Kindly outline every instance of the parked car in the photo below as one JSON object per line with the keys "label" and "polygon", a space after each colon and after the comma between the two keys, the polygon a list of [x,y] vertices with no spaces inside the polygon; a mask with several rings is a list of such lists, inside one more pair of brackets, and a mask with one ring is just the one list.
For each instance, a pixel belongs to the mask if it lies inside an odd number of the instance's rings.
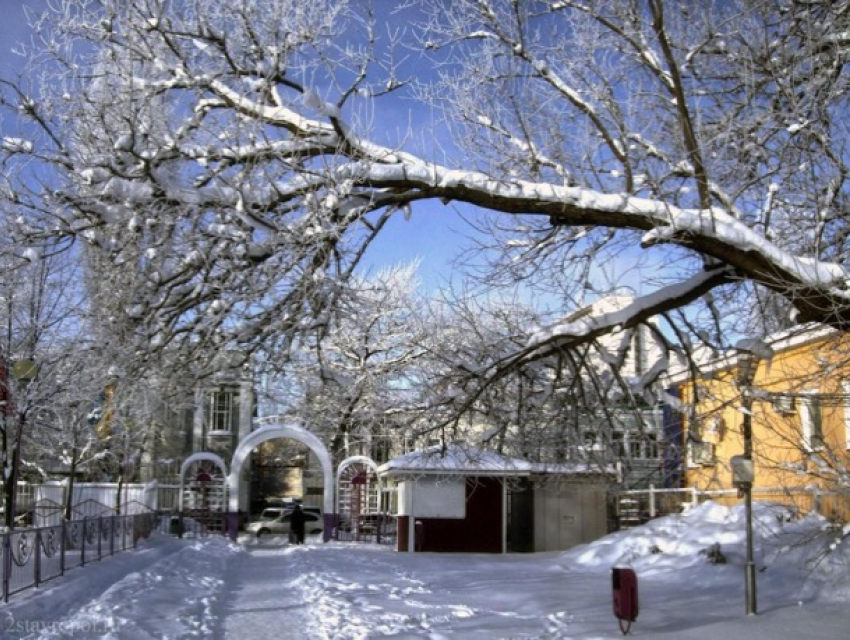
{"label": "parked car", "polygon": [[[292,509],[286,508],[268,508],[263,510],[260,518],[247,526],[246,531],[259,537],[271,534],[289,534]],[[323,533],[323,518],[320,509],[313,507],[305,507],[305,533],[309,535]]]}

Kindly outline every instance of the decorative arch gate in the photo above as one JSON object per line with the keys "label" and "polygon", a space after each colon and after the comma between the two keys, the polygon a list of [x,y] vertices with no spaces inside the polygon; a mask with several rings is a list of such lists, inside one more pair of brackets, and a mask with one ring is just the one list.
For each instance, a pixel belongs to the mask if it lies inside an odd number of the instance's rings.
{"label": "decorative arch gate", "polygon": [[[180,516],[178,531],[182,533],[183,517],[187,516],[203,524],[211,530],[216,530],[222,526],[222,517],[227,505],[227,486],[226,482],[227,470],[224,460],[213,452],[199,452],[189,456],[181,466],[179,479],[178,509]],[[188,482],[188,492],[192,499],[188,509],[186,504],[187,490],[187,472],[195,466],[195,472]]]}
{"label": "decorative arch gate", "polygon": [[323,503],[323,516],[324,520],[323,539],[326,543],[331,538],[336,518],[334,498],[334,479],[331,456],[321,441],[313,434],[298,424],[269,423],[249,434],[241,440],[232,458],[230,473],[226,479],[229,492],[229,512],[230,522],[228,530],[234,539],[238,526],[237,518],[239,507],[239,485],[242,468],[251,451],[264,442],[275,439],[286,438],[298,441],[310,448],[316,456],[322,468],[324,488]]}
{"label": "decorative arch gate", "polygon": [[[220,510],[223,510],[227,502],[226,484],[227,468],[223,459],[216,454],[208,452],[200,452],[190,455],[183,463],[180,470],[180,478],[178,503],[180,512],[184,511],[184,503],[186,472],[195,464],[209,462],[220,471],[219,487],[213,487],[221,492],[221,501]],[[200,485],[201,491],[207,491],[211,488],[209,484],[206,488],[202,483],[213,483],[216,476],[200,465],[199,470],[191,484]],[[202,501],[204,497],[202,493]]]}
{"label": "decorative arch gate", "polygon": [[341,530],[346,536],[358,541],[374,536],[377,542],[381,541],[384,517],[382,506],[383,485],[378,473],[378,465],[368,456],[352,456],[342,461],[337,467],[336,488],[337,539],[341,537]]}
{"label": "decorative arch gate", "polygon": [[[240,441],[232,457],[229,472],[223,458],[211,452],[199,452],[188,457],[181,467],[179,503],[180,512],[184,512],[185,475],[193,465],[205,462],[211,464],[219,473],[210,473],[202,467],[194,479],[194,484],[219,481],[221,509],[226,505],[227,524],[226,531],[233,540],[237,537],[240,506],[240,485],[242,469],[252,450],[267,441],[284,438],[298,441],[310,448],[316,456],[321,466],[323,475],[323,539],[326,543],[339,530],[341,509],[340,495],[345,493],[342,511],[350,520],[355,539],[359,539],[364,530],[360,516],[377,516],[377,522],[368,522],[369,526],[375,527],[376,539],[380,542],[384,514],[382,510],[383,484],[378,474],[378,466],[371,458],[364,456],[352,456],[340,462],[334,479],[331,455],[318,437],[298,424],[269,423],[252,432]],[[371,510],[371,488],[377,486],[376,508]],[[354,490],[341,493],[341,485]]]}

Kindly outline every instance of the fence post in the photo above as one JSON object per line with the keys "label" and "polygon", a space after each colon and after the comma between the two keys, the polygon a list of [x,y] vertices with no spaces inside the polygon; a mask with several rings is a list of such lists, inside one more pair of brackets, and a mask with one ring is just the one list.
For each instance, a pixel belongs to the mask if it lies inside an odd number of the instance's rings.
{"label": "fence post", "polygon": [[655,490],[653,484],[649,484],[649,514],[650,518],[655,518],[656,514]]}
{"label": "fence post", "polygon": [[2,547],[3,553],[3,560],[2,564],[3,570],[3,596],[4,602],[8,603],[9,597],[9,584],[11,569],[11,559],[10,540],[11,536],[8,530],[3,535],[4,538]]}
{"label": "fence post", "polygon": [[692,498],[691,499],[691,504],[692,508],[696,508],[699,503],[698,490],[696,486],[692,486],[691,489]]}
{"label": "fence post", "polygon": [[84,516],[82,520],[81,541],[81,557],[80,566],[85,566],[85,557],[86,545],[87,539],[86,540],[87,531],[86,533],[87,523],[88,519]]}
{"label": "fence post", "polygon": [[65,571],[65,567],[66,553],[65,555],[66,547],[67,522],[63,516],[61,527],[60,557],[60,575],[64,575]]}
{"label": "fence post", "polygon": [[41,563],[41,555],[42,533],[42,529],[35,529],[35,541],[34,575],[34,587],[38,587],[40,583]]}

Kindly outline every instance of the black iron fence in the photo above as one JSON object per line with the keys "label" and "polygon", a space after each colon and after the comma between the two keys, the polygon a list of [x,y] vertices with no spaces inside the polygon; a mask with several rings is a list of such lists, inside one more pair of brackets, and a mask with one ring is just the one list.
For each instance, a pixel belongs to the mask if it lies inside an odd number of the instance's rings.
{"label": "black iron fence", "polygon": [[[153,532],[180,537],[199,537],[232,533],[227,529],[244,524],[245,514],[230,514],[206,510],[166,511],[150,511],[125,515],[99,515],[37,527],[20,528],[0,534],[0,573],[3,601],[7,603],[12,595],[41,585],[65,574],[68,570],[94,562],[123,551],[135,549],[140,539],[146,538]],[[339,540],[374,542],[393,545],[396,535],[395,518],[385,516],[376,521],[365,520],[355,527],[340,527],[335,530]]]}
{"label": "black iron fence", "polygon": [[355,542],[367,542],[391,545],[395,545],[397,538],[397,520],[395,516],[388,514],[367,514],[353,520],[348,517],[340,517],[333,530],[332,538],[338,541]]}
{"label": "black iron fence", "polygon": [[65,522],[45,527],[18,529],[0,534],[2,558],[2,594],[4,602],[8,602],[10,596],[27,589],[36,587],[62,575],[68,570],[136,547],[139,539],[146,538],[157,528],[160,518],[156,512],[139,514],[104,516]]}

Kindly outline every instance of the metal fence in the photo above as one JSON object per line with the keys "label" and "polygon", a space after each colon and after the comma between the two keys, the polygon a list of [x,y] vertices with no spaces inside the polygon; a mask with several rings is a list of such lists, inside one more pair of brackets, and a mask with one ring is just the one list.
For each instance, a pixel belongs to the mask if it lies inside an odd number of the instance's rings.
{"label": "metal fence", "polygon": [[135,547],[140,538],[146,538],[157,526],[160,517],[155,511],[143,514],[103,516],[59,523],[51,526],[13,530],[0,535],[2,546],[2,592],[3,602],[8,602],[10,596],[26,589],[36,587],[62,575],[68,570]]}
{"label": "metal fence", "polygon": [[[223,535],[228,533],[228,513],[206,509],[186,509],[181,513],[176,510],[160,511],[168,522],[167,533],[182,535],[206,536],[212,534],[218,534]],[[240,528],[244,526],[245,517],[238,517],[236,525]]]}
{"label": "metal fence", "polygon": [[336,524],[333,531],[332,538],[338,541],[351,542],[367,542],[395,546],[397,539],[397,519],[389,514],[372,514],[363,516],[353,523],[348,518],[342,517]]}
{"label": "metal fence", "polygon": [[[681,513],[685,507],[698,505],[709,500],[731,507],[740,503],[742,498],[736,489],[704,491],[694,487],[678,489],[658,489],[651,486],[646,490],[633,490],[620,492],[617,496],[616,505],[616,518],[618,528],[622,529],[642,524],[654,518],[675,513]],[[799,516],[815,511],[832,521],[842,523],[850,522],[850,495],[842,492],[825,491],[817,487],[779,489],[773,488],[753,488],[753,500],[785,505]]]}

